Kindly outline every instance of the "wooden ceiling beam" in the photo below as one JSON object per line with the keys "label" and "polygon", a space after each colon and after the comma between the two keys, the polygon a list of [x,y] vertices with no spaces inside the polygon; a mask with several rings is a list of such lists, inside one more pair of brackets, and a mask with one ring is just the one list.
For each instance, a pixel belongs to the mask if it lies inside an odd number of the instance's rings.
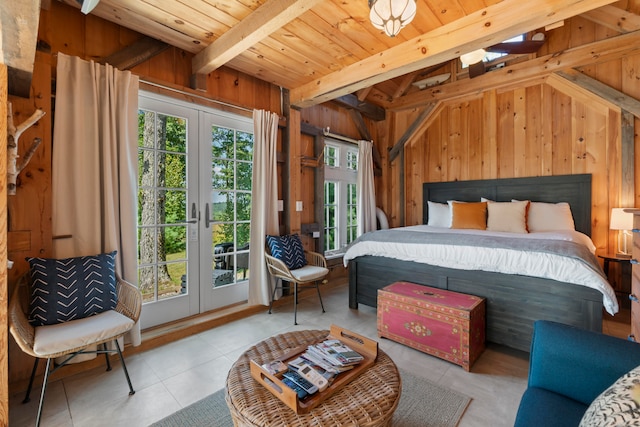
{"label": "wooden ceiling beam", "polygon": [[360,101],[364,101],[372,90],[373,86],[368,86],[370,87],[363,88],[356,92],[357,99]]}
{"label": "wooden ceiling beam", "polygon": [[640,119],[640,101],[578,71],[573,69],[567,70],[555,72],[555,74],[577,85],[591,93],[596,95],[614,106],[618,111],[627,111]]}
{"label": "wooden ceiling beam", "polygon": [[611,5],[607,5],[587,12],[581,15],[587,19],[605,27],[612,29],[621,33],[626,33],[640,30],[640,16]]}
{"label": "wooden ceiling beam", "polygon": [[[35,58],[40,14],[40,0],[5,1],[0,11],[0,62],[7,64],[8,94],[29,99]],[[3,35],[6,40],[3,44]]]}
{"label": "wooden ceiling beam", "polygon": [[192,61],[192,69],[194,74],[208,74],[231,60],[307,11],[322,0],[268,0],[247,17],[222,35],[215,41],[199,53],[195,55]]}
{"label": "wooden ceiling beam", "polygon": [[385,109],[376,105],[366,102],[358,100],[358,96],[351,94],[345,95],[335,99],[332,101],[343,107],[356,110],[365,116],[370,118],[375,121],[380,121],[385,120],[386,114]]}
{"label": "wooden ceiling beam", "polygon": [[553,72],[610,61],[628,55],[640,53],[640,31],[636,31],[573,48],[557,53],[547,55],[492,71],[474,79],[464,79],[404,96],[391,102],[388,108],[395,111],[419,107],[438,100],[450,100],[484,92],[490,89],[502,89],[515,84],[522,84],[528,81],[539,80],[541,84],[547,76]]}
{"label": "wooden ceiling beam", "polygon": [[408,74],[403,77],[394,93],[390,96],[394,99],[398,98],[404,95],[416,78],[420,73],[419,71],[415,71]]}
{"label": "wooden ceiling beam", "polygon": [[611,3],[613,0],[550,0],[537,4],[533,9],[529,3],[518,0],[504,0],[468,15],[462,18],[345,67],[338,71],[291,90],[291,104],[303,108],[325,102],[374,84],[453,59],[464,53],[496,44],[516,34],[535,30],[544,26]]}
{"label": "wooden ceiling beam", "polygon": [[440,111],[439,106],[442,104],[439,102],[434,102],[427,105],[419,115],[405,131],[404,133],[389,151],[389,161],[393,162],[403,149],[406,143],[411,140],[422,135],[427,127],[425,125],[434,112]]}
{"label": "wooden ceiling beam", "polygon": [[149,37],[143,37],[132,44],[118,51],[101,60],[100,63],[103,64],[107,63],[120,70],[128,70],[152,58],[165,50],[169,47],[169,44]]}

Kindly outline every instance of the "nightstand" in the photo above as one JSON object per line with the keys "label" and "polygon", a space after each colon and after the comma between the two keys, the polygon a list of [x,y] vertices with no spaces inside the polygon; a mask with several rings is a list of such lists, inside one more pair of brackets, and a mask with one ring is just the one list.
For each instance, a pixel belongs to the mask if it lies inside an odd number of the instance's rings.
{"label": "nightstand", "polygon": [[[631,280],[632,276],[631,257],[618,256],[614,254],[599,255],[604,261],[604,272],[617,295],[621,307],[629,308],[629,301],[628,297],[631,291]],[[616,271],[610,273],[610,263],[618,263],[619,268],[613,269]]]}

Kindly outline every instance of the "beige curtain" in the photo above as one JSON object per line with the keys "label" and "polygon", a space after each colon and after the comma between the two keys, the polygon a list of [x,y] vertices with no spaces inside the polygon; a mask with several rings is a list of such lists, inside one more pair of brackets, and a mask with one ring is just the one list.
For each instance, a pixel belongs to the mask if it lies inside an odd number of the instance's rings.
{"label": "beige curtain", "polygon": [[357,232],[358,236],[370,231],[376,230],[377,226],[374,178],[373,161],[372,148],[374,144],[370,141],[366,141],[362,140],[358,142],[359,149],[358,160],[357,183]]}
{"label": "beige curtain", "polygon": [[[137,284],[137,241],[136,236],[137,210],[137,137],[138,77],[127,71],[122,72],[109,65],[103,65],[58,53],[52,172],[53,218],[54,252],[55,258],[62,258],[118,251],[117,272],[124,280]],[[134,345],[140,344],[139,327],[129,338]]]}
{"label": "beige curtain", "polygon": [[265,236],[269,234],[274,235],[279,235],[277,203],[277,164],[276,153],[278,118],[277,114],[255,109],[253,113],[254,127],[254,142],[252,188],[250,242],[249,265],[250,272],[248,301],[250,305],[269,305],[270,300],[271,280],[267,270],[264,256],[265,252]]}

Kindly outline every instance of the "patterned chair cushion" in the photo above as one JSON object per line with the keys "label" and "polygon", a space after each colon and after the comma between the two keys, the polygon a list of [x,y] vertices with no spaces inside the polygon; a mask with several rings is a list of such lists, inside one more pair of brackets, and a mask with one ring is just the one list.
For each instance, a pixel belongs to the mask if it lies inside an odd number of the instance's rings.
{"label": "patterned chair cushion", "polygon": [[293,234],[294,235],[276,236],[266,235],[266,241],[272,256],[284,262],[289,269],[297,269],[306,265],[307,261],[304,253],[304,249],[301,241],[299,235]]}
{"label": "patterned chair cushion", "polygon": [[31,282],[31,296],[29,310],[29,320],[32,325],[39,326],[61,323],[83,318],[114,309],[117,303],[115,267],[115,259],[116,251],[109,253],[63,259],[26,258],[30,266]]}

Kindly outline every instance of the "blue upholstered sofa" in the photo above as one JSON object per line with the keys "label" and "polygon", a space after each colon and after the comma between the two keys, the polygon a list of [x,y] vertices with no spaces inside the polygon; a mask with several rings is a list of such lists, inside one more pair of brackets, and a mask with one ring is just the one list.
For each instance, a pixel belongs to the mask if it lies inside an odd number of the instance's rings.
{"label": "blue upholstered sofa", "polygon": [[540,320],[535,322],[530,357],[528,387],[522,397],[516,418],[515,427],[542,427],[559,426],[563,427],[578,426],[582,417],[592,401],[626,372],[640,365],[640,344],[626,340],[549,321]]}

